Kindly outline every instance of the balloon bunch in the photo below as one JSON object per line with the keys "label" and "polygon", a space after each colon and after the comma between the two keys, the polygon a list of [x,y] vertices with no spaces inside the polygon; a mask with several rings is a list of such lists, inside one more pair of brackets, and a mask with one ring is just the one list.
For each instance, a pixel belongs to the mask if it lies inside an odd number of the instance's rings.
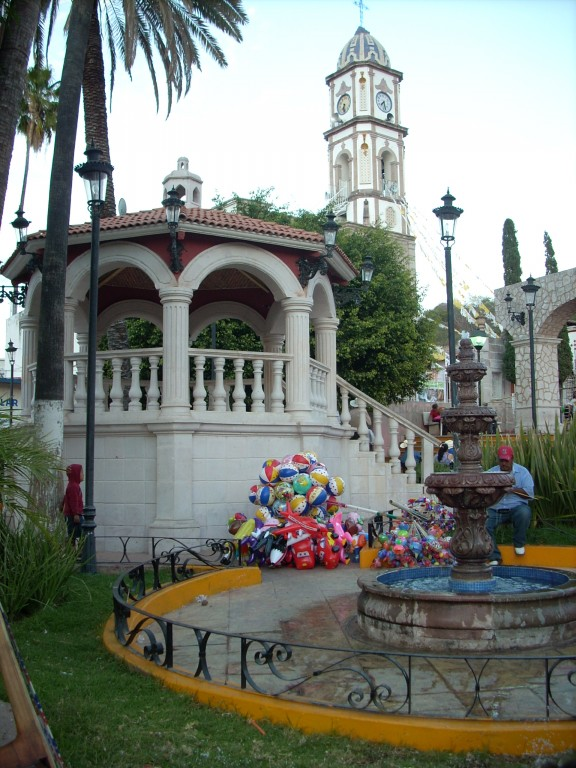
{"label": "balloon bunch", "polygon": [[372,564],[372,568],[420,567],[438,565],[453,565],[454,559],[449,549],[450,541],[449,533],[454,529],[454,514],[446,508],[425,498],[409,499],[407,507],[401,506],[403,516],[390,531],[381,533],[378,537],[380,549]]}
{"label": "balloon bunch", "polygon": [[285,457],[281,460],[267,459],[259,472],[259,482],[249,489],[249,499],[256,507],[253,519],[238,513],[228,521],[229,531],[239,543],[241,553],[247,558],[248,563],[271,566],[291,565],[299,569],[310,569],[319,564],[334,569],[340,562],[347,563],[366,542],[360,517],[353,511],[343,521],[341,508],[347,506],[338,501],[345,488],[344,480],[339,476],[332,476],[313,452],[303,452]]}

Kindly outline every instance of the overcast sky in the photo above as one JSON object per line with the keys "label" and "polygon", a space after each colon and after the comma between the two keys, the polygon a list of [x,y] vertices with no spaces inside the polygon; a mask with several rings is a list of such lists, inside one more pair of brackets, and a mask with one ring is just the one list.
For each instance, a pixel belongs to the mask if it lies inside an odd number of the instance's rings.
{"label": "overcast sky", "polygon": [[[575,267],[573,225],[576,212],[576,2],[572,0],[364,0],[363,24],[385,47],[393,68],[404,73],[401,94],[401,122],[406,128],[406,196],[418,226],[417,270],[426,308],[444,300],[443,252],[438,239],[438,224],[431,212],[449,186],[464,214],[458,223],[453,254],[455,298],[487,293],[503,284],[501,244],[504,219],[512,218],[517,228],[524,278],[544,274],[543,233],[549,231],[560,270]],[[150,80],[140,56],[131,80],[118,71],[109,124],[116,195],[125,198],[129,211],[158,207],[162,199],[162,179],[183,155],[204,181],[203,206],[211,208],[213,196],[248,195],[254,190],[273,187],[276,203],[312,210],[323,208],[328,187],[327,145],[322,135],[330,126],[329,92],[324,79],[336,69],[338,55],[360,24],[360,9],[354,0],[247,0],[244,5],[249,17],[241,45],[222,39],[229,66],[222,71],[203,54],[203,71],[193,73],[191,92],[176,105],[167,121],[165,98],[157,115]],[[25,211],[32,232],[45,226],[51,155],[50,150],[32,157]],[[0,239],[1,261],[5,261],[15,246],[14,232],[9,224],[18,205],[24,158],[24,142],[16,141]],[[83,185],[76,179],[72,205],[72,224],[88,220]],[[56,39],[50,63],[59,77],[62,45]],[[84,136],[80,126],[76,163],[84,161]],[[6,301],[0,309],[6,317],[9,312]]]}

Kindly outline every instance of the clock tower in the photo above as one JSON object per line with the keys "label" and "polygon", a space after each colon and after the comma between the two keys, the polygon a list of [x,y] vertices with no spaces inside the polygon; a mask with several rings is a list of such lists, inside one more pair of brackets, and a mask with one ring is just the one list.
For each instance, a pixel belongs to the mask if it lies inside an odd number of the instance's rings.
{"label": "clock tower", "polygon": [[331,127],[324,135],[328,145],[329,171],[329,186],[328,201],[339,219],[360,225],[383,225],[401,241],[410,269],[415,270],[415,238],[410,234],[406,213],[404,173],[404,139],[408,132],[400,123],[400,84],[404,75],[391,67],[388,55],[383,47],[367,30],[360,26],[340,54],[336,71],[325,79],[329,88]]}

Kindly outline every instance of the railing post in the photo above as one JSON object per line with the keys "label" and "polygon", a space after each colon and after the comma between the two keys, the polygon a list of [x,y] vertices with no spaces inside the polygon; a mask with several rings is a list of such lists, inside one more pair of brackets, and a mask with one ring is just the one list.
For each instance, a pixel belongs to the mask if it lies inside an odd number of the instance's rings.
{"label": "railing post", "polygon": [[194,356],[195,378],[195,382],[193,390],[193,411],[207,411],[206,396],[207,392],[204,383],[204,368],[206,360],[206,357],[202,355]]}
{"label": "railing post", "polygon": [[109,410],[112,412],[123,411],[123,393],[121,376],[122,372],[122,358],[118,357],[112,357],[112,384],[110,392],[110,406]]}
{"label": "railing post", "polygon": [[254,383],[252,390],[252,398],[251,411],[255,413],[261,413],[265,411],[264,398],[264,392],[262,384],[263,374],[263,360],[253,360]]}
{"label": "railing post", "polygon": [[246,412],[246,404],[245,400],[246,396],[246,392],[244,387],[243,380],[244,359],[235,358],[233,362],[234,368],[235,380],[234,389],[232,395],[233,403],[232,410],[235,412]]}
{"label": "railing post", "polygon": [[141,357],[130,357],[131,373],[131,385],[129,391],[129,402],[128,411],[135,411],[142,410],[142,405],[140,401],[142,397],[142,392],[140,384],[140,369]]}
{"label": "railing post", "polygon": [[149,356],[150,374],[150,381],[147,394],[146,409],[150,411],[158,411],[160,406],[159,405],[160,392],[158,378],[158,374],[159,356]]}
{"label": "railing post", "polygon": [[214,380],[212,394],[212,410],[216,412],[224,412],[227,410],[226,403],[226,390],[224,386],[224,376],[225,358],[221,356],[214,358]]}

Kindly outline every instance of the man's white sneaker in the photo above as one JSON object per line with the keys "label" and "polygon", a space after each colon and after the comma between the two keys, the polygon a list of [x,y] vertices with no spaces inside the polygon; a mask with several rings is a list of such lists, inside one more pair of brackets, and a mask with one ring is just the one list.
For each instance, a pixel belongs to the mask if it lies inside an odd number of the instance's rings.
{"label": "man's white sneaker", "polygon": [[516,555],[521,556],[523,556],[525,553],[525,547],[515,547],[515,551]]}
{"label": "man's white sneaker", "polygon": [[489,567],[490,566],[497,566],[501,565],[501,561],[499,560],[492,560],[488,562]]}

